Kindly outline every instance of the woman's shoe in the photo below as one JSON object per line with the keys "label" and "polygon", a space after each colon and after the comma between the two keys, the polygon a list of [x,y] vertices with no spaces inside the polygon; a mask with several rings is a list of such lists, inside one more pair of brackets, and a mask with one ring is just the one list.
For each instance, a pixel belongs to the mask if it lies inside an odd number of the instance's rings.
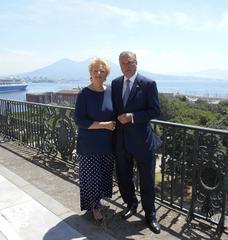
{"label": "woman's shoe", "polygon": [[97,222],[102,222],[103,218],[103,217],[101,213],[100,209],[93,208],[92,211],[94,220]]}

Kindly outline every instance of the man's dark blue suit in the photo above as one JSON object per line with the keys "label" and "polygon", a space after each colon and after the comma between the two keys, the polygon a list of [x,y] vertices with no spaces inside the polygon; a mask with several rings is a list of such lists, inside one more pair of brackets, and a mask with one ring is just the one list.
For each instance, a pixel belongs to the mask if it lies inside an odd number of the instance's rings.
{"label": "man's dark blue suit", "polygon": [[116,165],[117,179],[121,195],[124,201],[128,206],[132,206],[133,204],[137,204],[137,199],[135,193],[135,188],[133,182],[133,159],[136,160],[140,178],[140,189],[142,204],[147,219],[155,219],[155,215],[156,213],[154,203],[155,198],[154,181],[154,175],[155,167],[153,130],[150,121],[151,119],[158,118],[160,114],[160,107],[156,82],[139,74],[138,73],[133,84],[129,97],[125,106],[123,104],[122,91],[123,87],[124,77],[122,76],[112,81],[112,97],[114,113],[116,117],[124,113],[133,113],[133,123],[121,124],[117,120],[115,138],[115,148],[117,156]]}

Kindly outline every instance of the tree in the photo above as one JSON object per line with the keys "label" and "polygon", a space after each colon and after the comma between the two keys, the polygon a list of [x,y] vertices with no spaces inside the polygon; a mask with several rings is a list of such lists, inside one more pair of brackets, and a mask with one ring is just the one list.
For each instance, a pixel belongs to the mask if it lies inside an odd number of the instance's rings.
{"label": "tree", "polygon": [[227,129],[228,125],[228,100],[221,101],[219,104],[209,104],[206,100],[202,99],[198,99],[195,103],[189,102],[186,98],[178,96],[179,97],[171,96],[173,95],[162,93],[164,94],[160,94],[161,111],[161,115],[160,119],[166,121],[178,122],[179,123],[194,125],[209,127],[224,129]]}

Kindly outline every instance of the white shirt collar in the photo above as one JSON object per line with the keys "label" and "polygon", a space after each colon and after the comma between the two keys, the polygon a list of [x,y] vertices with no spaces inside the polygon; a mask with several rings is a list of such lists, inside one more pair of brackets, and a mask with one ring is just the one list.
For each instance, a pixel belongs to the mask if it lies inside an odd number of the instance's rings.
{"label": "white shirt collar", "polygon": [[125,75],[124,77],[124,81],[129,80],[130,80],[133,84],[135,80],[137,75],[137,70],[134,75],[130,78],[128,79]]}

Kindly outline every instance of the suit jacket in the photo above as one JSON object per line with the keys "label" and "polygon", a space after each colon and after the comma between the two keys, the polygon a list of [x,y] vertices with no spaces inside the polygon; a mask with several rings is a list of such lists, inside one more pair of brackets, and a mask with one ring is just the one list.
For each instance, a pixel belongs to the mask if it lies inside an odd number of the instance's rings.
{"label": "suit jacket", "polygon": [[133,85],[127,102],[125,108],[123,105],[122,93],[124,77],[122,76],[117,78],[112,81],[112,95],[113,107],[114,113],[116,117],[123,113],[133,113],[134,123],[128,123],[124,125],[117,121],[115,141],[116,149],[117,153],[124,145],[129,152],[136,156],[141,157],[147,157],[151,156],[154,152],[154,143],[153,130],[149,120],[159,117],[160,113],[160,106],[159,102],[158,93],[155,81],[147,78],[139,74],[137,74],[136,78]]}

